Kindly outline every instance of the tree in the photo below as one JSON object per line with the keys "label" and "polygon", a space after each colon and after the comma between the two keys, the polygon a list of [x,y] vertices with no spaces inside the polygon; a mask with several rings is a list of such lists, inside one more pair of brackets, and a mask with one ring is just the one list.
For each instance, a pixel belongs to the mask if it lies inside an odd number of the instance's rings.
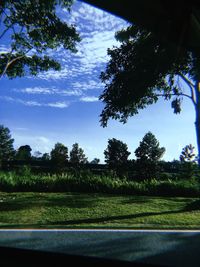
{"label": "tree", "polygon": [[[182,47],[178,47],[172,43],[167,43],[166,40],[159,40],[152,32],[142,29],[135,25],[116,33],[116,39],[121,42],[120,47],[116,47],[107,50],[111,60],[107,63],[106,71],[101,73],[101,80],[105,85],[105,89],[99,99],[106,103],[101,115],[101,122],[102,126],[106,126],[109,118],[117,119],[124,123],[127,121],[128,117],[137,114],[141,108],[142,110],[149,105],[157,102],[161,96],[166,100],[171,100],[171,106],[176,114],[181,113],[181,104],[184,97],[190,99],[194,106],[196,114],[196,129],[198,152],[200,155],[200,50],[197,48],[190,51]],[[188,92],[185,92],[185,87],[183,84],[187,86]]]}
{"label": "tree", "polygon": [[54,164],[58,167],[64,167],[65,165],[68,160],[68,148],[61,143],[57,142],[59,143],[56,143],[54,147],[51,151],[50,153],[51,155],[51,159]]}
{"label": "tree", "polygon": [[21,160],[28,161],[31,159],[31,152],[32,150],[30,146],[28,145],[22,145],[24,146],[20,146],[17,151],[15,157],[17,160]]}
{"label": "tree", "polygon": [[41,160],[47,161],[50,160],[50,157],[49,153],[44,153],[41,158]]}
{"label": "tree", "polygon": [[105,161],[109,166],[114,167],[118,166],[119,167],[127,163],[129,155],[132,154],[128,151],[128,147],[127,144],[126,144],[121,141],[114,138],[108,140],[108,145],[105,151],[104,152],[105,157]]}
{"label": "tree", "polygon": [[180,158],[182,170],[182,177],[185,178],[192,178],[198,170],[196,162],[197,159],[195,153],[194,149],[195,150],[194,146],[191,145],[193,144],[189,144],[184,147],[181,153]]}
{"label": "tree", "polygon": [[100,160],[101,159],[95,158],[89,163],[92,164],[99,164]]}
{"label": "tree", "polygon": [[14,140],[11,136],[9,128],[5,127],[2,125],[0,125],[0,163],[1,165],[3,160],[8,161],[13,159],[15,151],[14,150],[13,146]]}
{"label": "tree", "polygon": [[180,156],[180,161],[183,162],[194,162],[196,159],[195,150],[194,152],[195,148],[195,147],[191,145],[193,144],[188,144],[190,145],[186,145],[183,149]]}
{"label": "tree", "polygon": [[7,47],[6,51],[0,53],[0,77],[6,75],[10,78],[20,77],[25,75],[28,73],[32,75],[36,75],[41,71],[46,71],[50,69],[59,70],[61,66],[55,58],[50,57],[50,51],[59,47],[70,50],[72,52],[76,52],[75,44],[81,40],[73,25],[69,25],[64,21],[60,19],[56,10],[58,6],[65,7],[69,12],[71,7],[73,0],[48,0],[43,1],[19,0],[18,1],[12,0],[7,0],[5,1],[1,1],[0,6],[0,16],[1,26],[0,39],[7,38],[11,47]]}
{"label": "tree", "polygon": [[165,147],[159,147],[159,143],[155,136],[150,132],[148,132],[143,138],[138,148],[135,150],[135,154],[137,158],[137,163],[139,174],[141,178],[151,178],[156,177],[159,170],[160,169],[158,163],[165,151]]}
{"label": "tree", "polygon": [[42,158],[42,153],[39,151],[35,151],[34,154],[33,159],[37,160],[41,160]]}
{"label": "tree", "polygon": [[80,149],[78,143],[76,143],[72,145],[72,150],[70,152],[70,162],[74,164],[84,164],[88,162],[88,161],[84,153],[84,151],[81,147]]}
{"label": "tree", "polygon": [[159,147],[159,143],[155,136],[150,132],[149,132],[146,134],[145,135],[140,143],[139,147],[135,150],[135,154],[138,160],[144,161],[148,161],[155,162],[159,161],[163,155],[165,151],[165,148],[163,147]]}

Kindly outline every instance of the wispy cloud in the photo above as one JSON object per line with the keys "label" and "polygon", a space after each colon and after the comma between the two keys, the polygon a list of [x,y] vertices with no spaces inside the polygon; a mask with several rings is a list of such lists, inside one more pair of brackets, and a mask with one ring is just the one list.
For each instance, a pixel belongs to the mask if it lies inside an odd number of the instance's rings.
{"label": "wispy cloud", "polygon": [[9,52],[9,50],[8,46],[4,45],[0,45],[0,54],[3,54]]}
{"label": "wispy cloud", "polygon": [[66,101],[60,102],[50,102],[46,103],[35,101],[33,101],[29,100],[31,101],[23,100],[18,98],[14,98],[6,96],[0,96],[0,99],[10,102],[12,102],[22,104],[26,106],[35,107],[44,107],[61,108],[65,108],[69,107],[70,103],[71,102]]}
{"label": "wispy cloud", "polygon": [[15,148],[19,148],[22,145],[29,144],[32,149],[33,149],[32,153],[35,151],[39,151],[43,153],[48,152],[46,153],[50,152],[53,147],[54,143],[54,141],[45,136],[41,136],[29,134],[20,134],[20,136],[17,132],[13,132],[13,136],[15,140]]}
{"label": "wispy cloud", "polygon": [[[77,78],[81,75],[85,74],[91,76],[94,72],[97,67],[103,69],[105,64],[108,60],[107,49],[118,45],[118,42],[116,41],[114,36],[116,32],[129,24],[120,18],[82,2],[78,2],[73,5],[70,15],[65,8],[59,10],[60,16],[68,23],[75,24],[80,34],[82,41],[77,45],[78,53],[73,55],[68,51],[65,50],[61,47],[54,52],[53,51],[49,52],[51,56],[55,57],[61,63],[62,67],[61,71],[53,71],[53,70],[43,73],[41,73],[37,76],[41,79],[48,80],[60,80]],[[99,75],[100,74],[95,74],[98,78]]]}
{"label": "wispy cloud", "polygon": [[71,84],[72,88],[77,89],[75,90],[80,90],[84,91],[91,90],[102,89],[103,86],[102,85],[100,82],[101,81],[91,80],[93,79],[86,81],[84,80],[76,81]]}
{"label": "wispy cloud", "polygon": [[54,103],[49,103],[45,105],[45,106],[57,108],[65,108],[69,107],[70,103],[68,102],[56,102]]}
{"label": "wispy cloud", "polygon": [[23,93],[28,94],[36,95],[40,94],[47,95],[52,95],[69,96],[81,96],[82,94],[81,90],[76,90],[78,89],[72,90],[65,90],[59,89],[55,87],[26,87],[28,88],[18,89],[14,89],[15,92]]}
{"label": "wispy cloud", "polygon": [[95,102],[99,101],[98,97],[92,96],[84,96],[86,97],[81,97],[80,100],[82,102]]}

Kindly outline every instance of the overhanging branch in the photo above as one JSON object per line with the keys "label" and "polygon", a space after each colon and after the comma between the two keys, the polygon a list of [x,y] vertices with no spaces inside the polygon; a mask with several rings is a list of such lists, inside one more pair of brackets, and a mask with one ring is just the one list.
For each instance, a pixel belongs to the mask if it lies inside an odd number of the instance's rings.
{"label": "overhanging branch", "polygon": [[191,99],[194,105],[196,104],[195,93],[195,85],[186,77],[182,74],[180,73],[179,75],[183,80],[189,87],[191,92]]}
{"label": "overhanging branch", "polygon": [[168,97],[174,96],[178,96],[176,97],[180,96],[183,96],[189,98],[191,101],[192,99],[193,104],[196,105],[196,104],[193,100],[192,96],[182,93],[178,94],[156,94],[156,97],[165,97],[170,96]]}

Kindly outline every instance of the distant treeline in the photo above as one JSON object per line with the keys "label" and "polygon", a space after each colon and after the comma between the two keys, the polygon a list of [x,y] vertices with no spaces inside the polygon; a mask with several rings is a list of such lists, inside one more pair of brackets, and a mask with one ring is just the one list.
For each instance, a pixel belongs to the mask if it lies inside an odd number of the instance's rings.
{"label": "distant treeline", "polygon": [[20,160],[2,161],[2,170],[7,171],[19,171],[25,167],[29,167],[32,173],[64,173],[71,172],[88,171],[94,174],[104,175],[110,173],[114,175],[119,177],[121,176],[126,177],[132,180],[141,180],[149,178],[171,178],[175,177],[186,178],[191,178],[191,176],[197,176],[199,173],[199,168],[197,164],[192,165],[189,163],[183,163],[179,161],[175,161],[169,162],[161,161],[156,164],[151,163],[151,164],[144,165],[139,164],[137,160],[129,160],[126,164],[116,165],[103,164],[79,163],[80,164],[67,162],[62,166],[58,164],[51,160],[32,159],[28,160]]}

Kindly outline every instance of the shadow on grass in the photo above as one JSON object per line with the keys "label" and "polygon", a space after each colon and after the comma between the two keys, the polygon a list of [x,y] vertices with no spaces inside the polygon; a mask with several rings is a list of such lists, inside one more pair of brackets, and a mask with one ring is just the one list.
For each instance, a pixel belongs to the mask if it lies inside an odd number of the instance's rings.
{"label": "shadow on grass", "polygon": [[72,220],[60,221],[52,222],[52,225],[73,225],[99,223],[103,223],[115,220],[118,220],[135,219],[148,216],[152,216],[167,215],[175,214],[192,211],[200,211],[200,199],[198,199],[186,205],[183,209],[166,211],[160,212],[146,212],[134,214],[127,215],[113,216],[108,217],[92,218],[80,219],[76,220]]}
{"label": "shadow on grass", "polygon": [[6,211],[7,212],[12,211],[16,211],[26,209],[30,209],[36,207],[55,207],[59,206],[60,207],[77,208],[94,207],[99,199],[94,197],[91,197],[91,195],[76,194],[70,195],[71,194],[61,195],[52,195],[47,195],[41,194],[36,196],[35,194],[31,195],[27,194],[23,196],[20,196],[19,193],[13,197],[4,197],[4,198],[0,200],[0,212]]}
{"label": "shadow on grass", "polygon": [[200,211],[200,199],[197,199],[197,200],[190,202],[192,203],[187,204],[185,208],[183,209],[186,211]]}
{"label": "shadow on grass", "polygon": [[95,218],[88,218],[75,220],[71,220],[59,221],[49,222],[49,224],[56,225],[67,225],[65,226],[71,225],[90,224],[95,223],[100,223],[111,222],[115,220],[119,220],[120,221],[128,219],[135,219],[143,217],[152,216],[166,215],[182,213],[188,211],[184,209],[181,210],[170,211],[158,212],[146,212],[134,214],[126,215],[114,216]]}

